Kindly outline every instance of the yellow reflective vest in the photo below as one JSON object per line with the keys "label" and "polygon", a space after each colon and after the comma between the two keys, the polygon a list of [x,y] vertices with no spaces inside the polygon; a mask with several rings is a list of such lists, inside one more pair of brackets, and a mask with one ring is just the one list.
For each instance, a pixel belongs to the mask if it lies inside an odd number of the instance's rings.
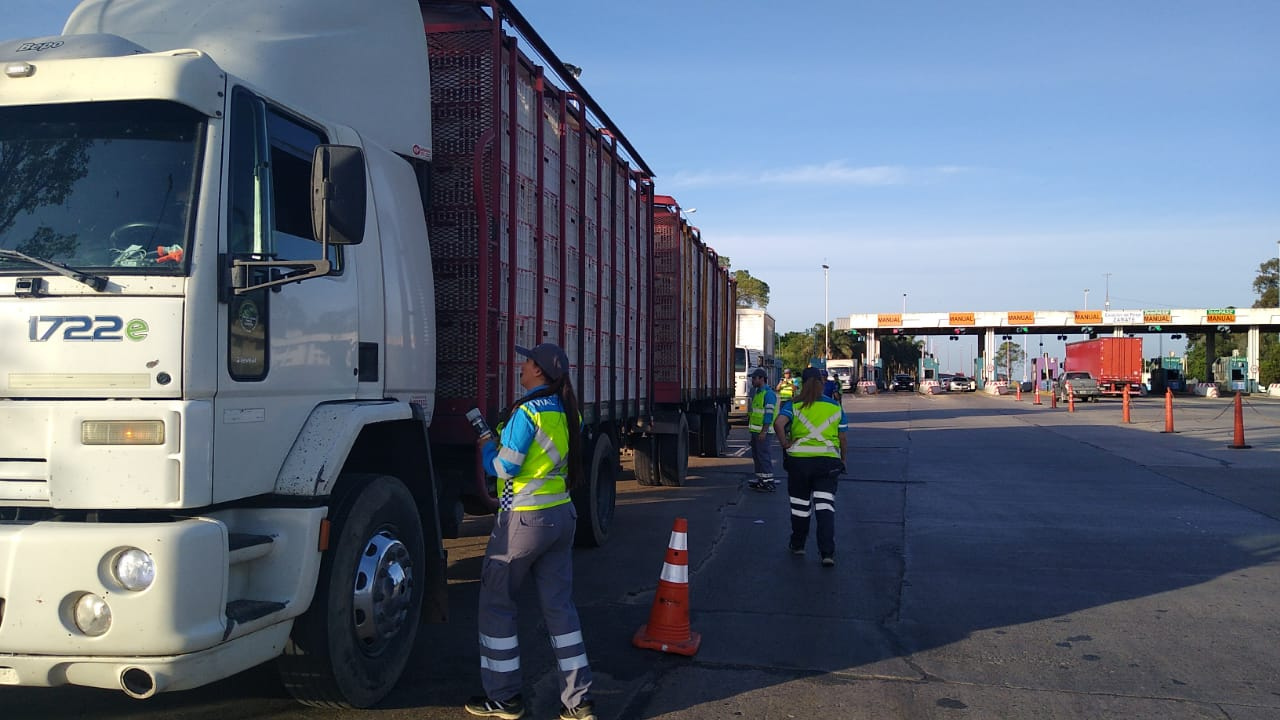
{"label": "yellow reflective vest", "polygon": [[797,403],[793,404],[793,415],[788,426],[788,436],[791,443],[786,452],[793,457],[829,457],[840,458],[839,435],[842,412],[841,407],[827,398],[823,398],[807,406],[802,406]]}

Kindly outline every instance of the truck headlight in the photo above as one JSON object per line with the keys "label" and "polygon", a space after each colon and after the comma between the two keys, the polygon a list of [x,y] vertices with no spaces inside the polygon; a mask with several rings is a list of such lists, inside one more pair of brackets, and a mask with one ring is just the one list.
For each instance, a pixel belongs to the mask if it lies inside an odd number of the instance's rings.
{"label": "truck headlight", "polygon": [[164,422],[159,420],[115,421],[99,420],[101,421],[83,421],[81,441],[83,445],[162,445],[165,441]]}
{"label": "truck headlight", "polygon": [[73,619],[78,629],[87,636],[100,636],[107,632],[112,622],[112,614],[109,606],[104,599],[90,593],[85,593],[76,600],[73,607]]}
{"label": "truck headlight", "polygon": [[150,555],[141,549],[131,548],[119,553],[111,564],[111,571],[117,582],[126,589],[132,591],[141,591],[147,589],[153,582],[155,578],[155,568],[154,561]]}

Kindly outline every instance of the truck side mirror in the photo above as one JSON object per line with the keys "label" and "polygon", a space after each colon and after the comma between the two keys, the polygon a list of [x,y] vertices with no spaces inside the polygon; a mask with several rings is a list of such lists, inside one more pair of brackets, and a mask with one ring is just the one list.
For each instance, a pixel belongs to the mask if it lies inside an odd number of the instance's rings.
{"label": "truck side mirror", "polygon": [[324,245],[356,245],[362,242],[366,219],[366,178],[363,152],[359,147],[336,145],[318,145],[313,154],[311,188],[311,211],[314,236]]}

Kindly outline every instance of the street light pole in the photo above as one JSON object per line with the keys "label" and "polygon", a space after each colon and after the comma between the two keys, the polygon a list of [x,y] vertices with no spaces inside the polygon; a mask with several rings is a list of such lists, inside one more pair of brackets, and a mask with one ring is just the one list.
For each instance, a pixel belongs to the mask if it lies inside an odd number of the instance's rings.
{"label": "street light pole", "polygon": [[1109,297],[1109,279],[1112,273],[1104,273],[1104,277],[1106,282],[1106,286],[1104,304],[1104,309],[1108,311],[1110,306]]}
{"label": "street light pole", "polygon": [[830,347],[830,325],[829,302],[829,264],[823,263],[824,277],[824,317],[825,315],[824,330],[825,358],[828,362],[831,356]]}
{"label": "street light pole", "polygon": [[1086,287],[1083,292],[1084,292],[1084,305],[1083,309],[1086,310],[1088,309],[1088,297],[1090,290]]}

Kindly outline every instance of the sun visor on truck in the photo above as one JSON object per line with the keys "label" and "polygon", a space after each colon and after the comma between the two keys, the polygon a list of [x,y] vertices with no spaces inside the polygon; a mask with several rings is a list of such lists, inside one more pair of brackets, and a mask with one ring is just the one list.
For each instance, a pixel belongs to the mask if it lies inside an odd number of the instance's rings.
{"label": "sun visor on truck", "polygon": [[51,36],[20,40],[0,41],[0,62],[19,61],[35,62],[39,60],[117,57],[138,54],[145,54],[151,51],[131,41],[119,36],[110,34],[86,34],[82,35]]}

